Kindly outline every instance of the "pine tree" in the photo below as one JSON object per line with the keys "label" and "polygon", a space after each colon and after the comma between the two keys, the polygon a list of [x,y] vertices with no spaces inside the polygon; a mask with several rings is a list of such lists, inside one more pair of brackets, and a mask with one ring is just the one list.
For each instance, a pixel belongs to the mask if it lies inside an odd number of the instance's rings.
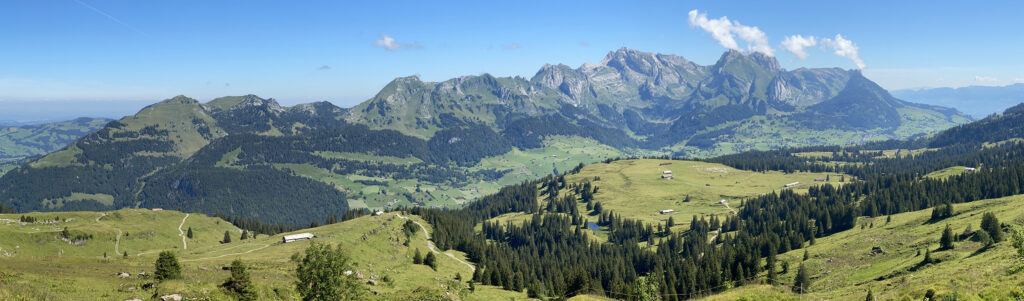
{"label": "pine tree", "polygon": [[123,256],[123,258],[127,258],[128,256],[128,255],[127,251],[124,251]]}
{"label": "pine tree", "polygon": [[808,250],[805,249],[805,251],[803,255],[803,261],[805,261],[809,259],[809,255]]}
{"label": "pine tree", "polygon": [[535,279],[529,283],[527,287],[527,293],[529,298],[538,299],[542,299],[543,295],[543,291],[542,291],[540,282]]}
{"label": "pine tree", "polygon": [[920,265],[924,265],[932,263],[932,257],[931,259],[930,248],[929,250],[926,246],[926,251],[923,259]]}
{"label": "pine tree", "polygon": [[413,259],[413,263],[416,264],[423,264],[423,257],[419,249],[417,248],[415,251]]}
{"label": "pine tree", "polygon": [[187,236],[189,239],[193,239],[194,238],[193,231],[191,227],[189,227],[187,231]]}
{"label": "pine tree", "polygon": [[948,224],[947,224],[941,236],[940,240],[941,250],[950,250],[954,248],[953,239],[953,235],[951,230]]}
{"label": "pine tree", "polygon": [[230,231],[225,231],[223,239],[221,242],[222,244],[226,243],[230,243],[231,241]]}
{"label": "pine tree", "polygon": [[159,281],[171,279],[177,279],[181,278],[181,267],[173,252],[169,251],[162,251],[159,255],[159,257],[155,263],[155,269],[154,278]]}
{"label": "pine tree", "polygon": [[983,214],[981,226],[982,230],[986,231],[989,235],[994,244],[1002,241],[1002,233],[1000,224],[997,218],[993,212],[987,212]]}
{"label": "pine tree", "polygon": [[426,256],[423,261],[423,265],[424,264],[430,267],[436,271],[437,269],[437,265],[436,258],[433,252],[428,252]]}
{"label": "pine tree", "polygon": [[793,288],[794,292],[802,294],[806,293],[811,284],[811,280],[805,267],[801,262],[796,275],[794,279]]}
{"label": "pine tree", "polygon": [[776,252],[773,246],[770,246],[771,249],[767,261],[767,267],[766,265],[767,273],[767,280],[769,284],[774,285],[776,284]]}
{"label": "pine tree", "polygon": [[258,295],[253,286],[246,265],[240,260],[237,259],[232,262],[230,269],[231,271],[231,275],[221,286],[226,289],[240,301],[254,301],[258,299]]}
{"label": "pine tree", "polygon": [[869,288],[865,301],[875,301],[875,296],[874,298],[873,293],[871,289]]}
{"label": "pine tree", "polygon": [[243,230],[242,234],[240,238],[240,240],[247,240],[249,235],[247,230]]}

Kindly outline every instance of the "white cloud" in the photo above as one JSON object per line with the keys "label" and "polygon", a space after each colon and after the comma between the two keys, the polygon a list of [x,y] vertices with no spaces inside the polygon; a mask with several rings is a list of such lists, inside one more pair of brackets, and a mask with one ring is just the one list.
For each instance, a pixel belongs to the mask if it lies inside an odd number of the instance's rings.
{"label": "white cloud", "polygon": [[688,20],[691,27],[698,27],[710,33],[712,38],[722,46],[728,49],[738,50],[742,50],[736,40],[736,37],[748,44],[747,47],[749,51],[760,52],[770,56],[774,56],[774,50],[768,43],[767,35],[756,26],[746,26],[736,21],[732,21],[724,16],[717,19],[709,19],[705,13],[699,13],[698,10],[690,10]]}
{"label": "white cloud", "polygon": [[1015,78],[1014,81],[1016,83],[1024,83],[1024,78]]}
{"label": "white cloud", "polygon": [[857,65],[858,69],[863,69],[867,66],[865,64],[859,55],[859,47],[851,41],[844,38],[839,34],[837,34],[834,39],[826,38],[822,38],[821,41],[822,46],[833,50],[836,55],[842,56],[850,59]]}
{"label": "white cloud", "polygon": [[373,44],[374,46],[384,48],[392,51],[400,49],[409,49],[407,48],[419,49],[423,47],[418,44],[411,44],[401,43],[397,42],[394,38],[386,34],[381,33],[379,39],[374,41]]}
{"label": "white cloud", "polygon": [[999,82],[998,78],[986,76],[980,76],[976,75],[975,77],[975,81],[979,83],[993,84]]}
{"label": "white cloud", "polygon": [[796,56],[801,60],[805,59],[808,55],[804,48],[815,46],[817,43],[817,39],[813,36],[804,37],[801,35],[792,35],[785,38],[781,44],[785,49]]}

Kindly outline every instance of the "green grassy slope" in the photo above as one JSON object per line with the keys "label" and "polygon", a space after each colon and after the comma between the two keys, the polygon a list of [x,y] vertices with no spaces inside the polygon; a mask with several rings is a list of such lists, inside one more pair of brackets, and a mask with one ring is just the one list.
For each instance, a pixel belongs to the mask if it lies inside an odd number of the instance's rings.
{"label": "green grassy slope", "polygon": [[[720,164],[692,161],[641,159],[637,160],[622,160],[585,166],[578,174],[567,176],[567,182],[579,183],[591,181],[600,188],[594,200],[601,203],[604,209],[613,211],[625,217],[651,222],[663,222],[672,216],[677,225],[689,223],[694,215],[727,214],[732,212],[719,202],[724,199],[733,209],[738,210],[741,205],[741,199],[783,189],[786,184],[800,182],[794,189],[806,191],[807,187],[825,182],[814,182],[815,178],[826,178],[834,184],[839,183],[840,176],[836,174],[798,172],[789,174],[778,172],[763,173],[739,170]],[[667,170],[673,172],[673,179],[661,179],[662,173]],[[670,208],[676,212],[669,215],[662,215],[657,211]],[[683,202],[687,195],[691,198],[691,202]],[[669,165],[659,165],[663,163],[672,163]]]}
{"label": "green grassy slope", "polygon": [[[981,244],[968,239],[956,242],[953,250],[939,251],[939,239],[944,228],[948,223],[955,234],[961,234],[968,226],[975,231],[979,230],[982,213],[994,212],[1003,224],[1024,225],[1024,195],[1015,196],[954,205],[955,216],[938,222],[928,223],[932,209],[892,215],[890,222],[886,222],[887,217],[861,218],[857,223],[867,225],[863,230],[859,227],[816,240],[816,245],[806,247],[811,259],[804,262],[814,282],[807,297],[814,300],[863,299],[869,287],[878,300],[921,299],[929,289],[934,289],[938,295],[949,296],[956,294],[962,298],[1000,300],[1011,299],[1011,292],[1024,286],[1024,277],[1019,273],[1012,275],[1008,274],[1009,267],[1021,264],[1009,242],[1004,241],[984,251]],[[789,262],[789,273],[779,275],[779,279],[790,284],[802,259],[804,249],[797,249],[779,256],[779,260]],[[932,257],[942,262],[917,267],[922,260],[925,249],[931,249]],[[880,247],[885,253],[872,255],[872,247]]]}
{"label": "green grassy slope", "polygon": [[74,120],[36,125],[0,127],[0,165],[8,163],[12,164],[16,161],[31,156],[43,155],[61,149],[81,137],[102,128],[109,120],[93,118],[79,118]]}
{"label": "green grassy slope", "polygon": [[[8,300],[70,299],[121,300],[137,297],[144,299],[154,295],[180,293],[187,298],[222,300],[228,297],[218,287],[231,273],[220,268],[238,258],[247,263],[262,300],[295,300],[299,298],[293,287],[295,263],[290,261],[291,256],[304,250],[310,241],[280,244],[282,234],[271,236],[260,235],[254,239],[240,240],[240,231],[225,221],[199,214],[184,214],[176,211],[120,210],[111,212],[58,212],[25,214],[38,218],[39,222],[28,224],[18,222],[20,215],[0,215],[0,299]],[[425,254],[430,251],[423,231],[416,231],[407,247],[402,244],[406,238],[402,228],[406,220],[394,213],[379,216],[367,216],[344,222],[300,231],[314,233],[318,242],[343,245],[354,261],[354,269],[364,276],[363,281],[375,280],[378,284],[366,286],[385,299],[432,296],[459,295],[464,300],[525,299],[525,294],[505,291],[495,287],[477,286],[476,292],[470,292],[466,283],[453,280],[457,274],[468,280],[474,271],[468,265],[453,258],[465,259],[462,253],[451,251],[452,257],[438,253],[438,271],[411,262],[416,248]],[[161,283],[154,289],[142,289],[142,285],[154,281],[136,275],[140,272],[152,273],[157,253],[163,250],[174,250],[183,266],[183,279]],[[92,234],[93,238],[80,246],[74,246],[56,237],[65,226],[73,234]],[[191,227],[195,238],[185,239],[187,250],[178,231],[179,224],[184,232]],[[226,231],[232,234],[233,243],[219,243]],[[129,272],[132,276],[124,279],[114,276],[120,272]],[[430,225],[414,216],[408,216],[422,224],[430,231]],[[62,222],[50,222],[57,216]]]}

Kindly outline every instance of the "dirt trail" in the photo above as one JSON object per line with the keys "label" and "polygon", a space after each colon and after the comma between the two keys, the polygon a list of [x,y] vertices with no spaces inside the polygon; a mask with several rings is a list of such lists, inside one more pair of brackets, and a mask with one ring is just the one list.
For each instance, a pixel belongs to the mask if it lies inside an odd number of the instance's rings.
{"label": "dirt trail", "polygon": [[185,262],[197,261],[211,259],[220,258],[229,256],[233,256],[246,254],[254,252],[260,250],[264,249],[272,245],[273,244],[266,244],[261,247],[253,249],[243,252],[233,253],[201,258],[189,259],[180,260],[180,261]]}
{"label": "dirt trail", "polygon": [[186,214],[178,228],[179,232],[179,235],[182,239],[183,245],[183,249],[187,250],[188,246],[187,245],[187,240],[184,234],[185,234],[182,228],[185,222],[190,215],[191,214],[187,213]]}
{"label": "dirt trail", "polygon": [[[411,220],[416,224],[422,229],[427,239],[428,248],[431,252],[436,253],[440,253],[446,255],[451,258],[465,265],[470,268],[473,273],[477,269],[471,264],[458,258],[452,254],[444,252],[437,251],[435,248],[430,236],[430,234],[422,224],[414,220]],[[400,218],[409,220],[408,218],[403,216],[399,214],[395,214]]]}

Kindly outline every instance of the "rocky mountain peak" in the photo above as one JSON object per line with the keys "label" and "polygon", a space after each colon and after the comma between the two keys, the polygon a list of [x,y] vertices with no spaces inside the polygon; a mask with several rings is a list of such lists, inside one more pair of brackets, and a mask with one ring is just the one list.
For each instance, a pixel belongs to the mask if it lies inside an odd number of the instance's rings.
{"label": "rocky mountain peak", "polygon": [[716,70],[718,70],[732,64],[752,64],[771,72],[783,71],[776,58],[757,52],[748,53],[730,49],[723,54],[714,66]]}
{"label": "rocky mountain peak", "polygon": [[255,95],[250,94],[243,96],[242,101],[235,105],[230,109],[237,110],[251,108],[263,108],[273,112],[280,112],[284,110],[275,99],[271,98],[267,99],[263,99]]}

